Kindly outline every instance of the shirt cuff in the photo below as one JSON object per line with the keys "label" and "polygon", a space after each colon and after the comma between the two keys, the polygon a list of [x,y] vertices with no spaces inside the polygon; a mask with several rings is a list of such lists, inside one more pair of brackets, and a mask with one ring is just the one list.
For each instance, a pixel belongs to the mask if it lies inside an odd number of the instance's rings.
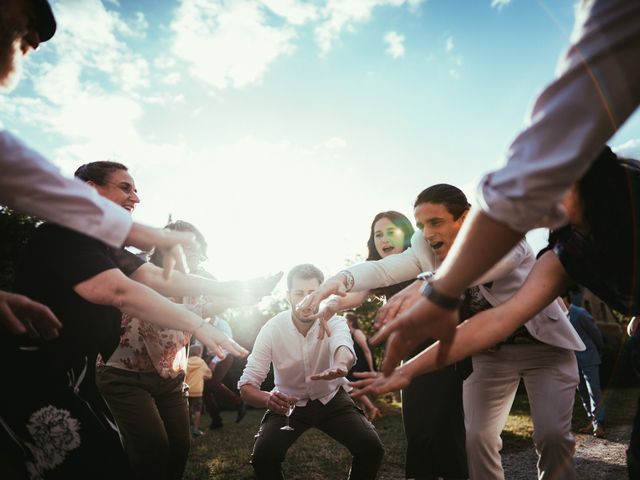
{"label": "shirt cuff", "polygon": [[130,213],[125,209],[118,205],[104,198],[104,212],[101,223],[95,227],[94,231],[88,231],[87,234],[95,238],[98,238],[108,245],[118,248],[123,246],[125,241],[131,230],[133,224],[133,220]]}
{"label": "shirt cuff", "polygon": [[477,192],[477,204],[488,216],[518,232],[525,234],[530,230],[537,228],[557,228],[567,223],[567,216],[563,207],[558,204],[549,206],[547,198],[539,201],[522,198],[510,198],[492,184],[492,172],[481,180]]}

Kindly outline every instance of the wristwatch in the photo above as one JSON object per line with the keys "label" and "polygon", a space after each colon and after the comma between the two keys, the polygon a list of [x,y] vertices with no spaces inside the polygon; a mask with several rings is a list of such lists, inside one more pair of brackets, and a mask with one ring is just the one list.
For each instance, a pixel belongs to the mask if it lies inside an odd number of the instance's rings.
{"label": "wristwatch", "polygon": [[459,308],[462,303],[464,296],[456,297],[452,297],[441,293],[434,289],[431,280],[432,275],[425,279],[418,276],[421,280],[425,280],[424,284],[421,288],[421,294],[433,303],[444,309],[451,310],[455,310]]}

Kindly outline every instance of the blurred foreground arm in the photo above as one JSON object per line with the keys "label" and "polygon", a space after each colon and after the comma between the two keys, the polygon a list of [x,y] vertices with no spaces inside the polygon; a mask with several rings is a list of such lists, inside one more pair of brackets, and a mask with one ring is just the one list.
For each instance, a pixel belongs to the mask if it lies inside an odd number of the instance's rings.
{"label": "blurred foreground arm", "polygon": [[22,295],[3,291],[0,291],[0,323],[4,326],[11,332],[18,335],[26,333],[33,338],[41,337],[46,340],[52,339],[58,337],[58,330],[62,327],[61,323],[49,308]]}

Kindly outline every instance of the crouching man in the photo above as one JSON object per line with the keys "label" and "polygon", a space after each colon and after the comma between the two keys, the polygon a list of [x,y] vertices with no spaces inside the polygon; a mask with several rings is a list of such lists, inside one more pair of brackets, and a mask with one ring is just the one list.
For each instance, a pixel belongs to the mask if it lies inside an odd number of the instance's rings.
{"label": "crouching man", "polygon": [[[282,480],[281,464],[290,446],[308,429],[314,427],[324,432],[348,448],[353,457],[349,476],[350,480],[366,480],[375,479],[385,450],[373,426],[348,395],[346,375],[355,361],[352,339],[345,318],[334,315],[328,322],[332,336],[320,332],[320,320],[306,319],[289,309],[273,317],[262,327],[238,384],[243,400],[249,405],[267,408],[254,443],[251,461],[258,480]],[[307,295],[314,292],[324,280],[322,272],[313,265],[305,264],[294,267],[287,276],[288,298],[290,305],[296,305]],[[270,392],[259,389],[269,371],[273,363],[275,388]]]}

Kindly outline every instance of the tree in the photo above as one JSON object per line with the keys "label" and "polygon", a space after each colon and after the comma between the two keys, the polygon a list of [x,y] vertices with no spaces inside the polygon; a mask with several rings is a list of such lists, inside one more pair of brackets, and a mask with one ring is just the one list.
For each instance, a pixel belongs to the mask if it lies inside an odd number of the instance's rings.
{"label": "tree", "polygon": [[9,291],[13,289],[16,265],[22,256],[26,246],[35,229],[41,222],[39,219],[18,213],[6,207],[0,207],[0,289]]}

